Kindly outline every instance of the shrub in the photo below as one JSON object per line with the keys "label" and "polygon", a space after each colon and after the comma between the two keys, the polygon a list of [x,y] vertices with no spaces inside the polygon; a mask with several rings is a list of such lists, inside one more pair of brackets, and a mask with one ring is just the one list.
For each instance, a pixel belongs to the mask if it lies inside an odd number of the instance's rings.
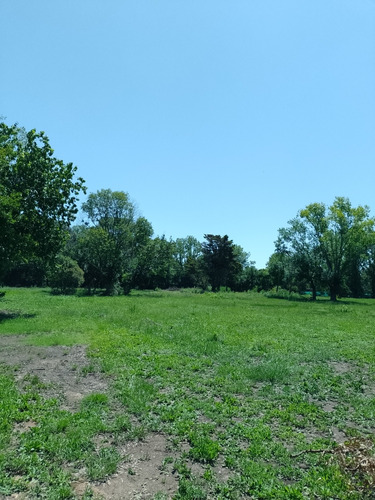
{"label": "shrub", "polygon": [[82,285],[84,280],[84,271],[79,267],[77,262],[69,257],[60,254],[56,259],[54,267],[49,272],[48,277],[49,283],[54,293],[59,293],[66,294],[75,292],[76,288]]}
{"label": "shrub", "polygon": [[131,273],[123,273],[121,280],[121,286],[125,295],[129,295],[131,290],[132,278],[132,277]]}
{"label": "shrub", "polygon": [[277,291],[275,287],[273,289],[266,292],[264,292],[264,296],[270,298],[274,298],[287,300],[294,301],[307,301],[311,299],[307,296],[304,296],[299,293],[298,293],[280,288]]}

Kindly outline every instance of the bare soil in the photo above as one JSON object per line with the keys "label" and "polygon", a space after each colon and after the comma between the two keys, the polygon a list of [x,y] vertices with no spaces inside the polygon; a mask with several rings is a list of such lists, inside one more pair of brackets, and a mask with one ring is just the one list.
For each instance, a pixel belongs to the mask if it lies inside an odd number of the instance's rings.
{"label": "bare soil", "polygon": [[93,366],[86,354],[86,346],[76,345],[71,347],[63,346],[34,346],[26,344],[27,336],[20,336],[0,336],[0,363],[13,367],[15,379],[21,389],[26,380],[31,376],[35,376],[46,386],[42,394],[47,397],[58,397],[62,402],[62,407],[71,411],[75,411],[84,397],[92,393],[105,392],[108,388],[108,381],[100,374],[95,371],[86,373],[83,368]]}
{"label": "bare soil", "polygon": [[163,468],[163,461],[167,456],[172,457],[175,455],[167,451],[168,446],[168,442],[165,436],[156,433],[147,437],[144,441],[138,442],[131,442],[127,444],[120,450],[124,458],[124,460],[117,472],[104,483],[90,483],[83,481],[78,481],[73,484],[73,488],[78,497],[84,493],[87,487],[90,487],[94,494],[100,498],[115,500],[148,500],[153,498],[158,493],[162,493],[171,499],[178,489],[178,478],[171,473],[171,464]]}
{"label": "bare soil", "polygon": [[[36,375],[44,387],[41,391],[44,397],[58,397],[62,408],[73,412],[78,410],[81,399],[92,393],[105,393],[108,389],[108,380],[97,370],[89,371],[87,367],[93,367],[93,361],[87,357],[86,346],[76,345],[71,347],[58,345],[49,347],[27,345],[27,336],[0,336],[0,363],[14,368],[14,377],[21,391],[30,378]],[[159,492],[171,499],[178,489],[178,478],[172,474],[171,465],[163,466],[163,460],[167,457],[175,458],[168,448],[168,442],[165,436],[156,433],[147,437],[142,441],[125,443],[119,450],[123,457],[123,461],[117,472],[104,483],[94,483],[86,480],[83,472],[77,474],[72,484],[73,490],[78,499],[83,496],[87,488],[91,488],[97,498],[120,500],[150,500]],[[22,429],[15,429],[23,432],[38,424],[31,421],[22,423]],[[16,499],[26,499],[23,493],[1,498]]]}

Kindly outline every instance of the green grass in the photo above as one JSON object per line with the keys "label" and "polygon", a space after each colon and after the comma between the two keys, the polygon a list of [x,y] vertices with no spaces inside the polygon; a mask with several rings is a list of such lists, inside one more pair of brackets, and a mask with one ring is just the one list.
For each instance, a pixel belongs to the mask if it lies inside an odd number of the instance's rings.
{"label": "green grass", "polygon": [[[0,316],[0,334],[28,334],[24,341],[38,346],[88,344],[93,363],[76,369],[83,376],[99,368],[112,381],[109,394],[96,393],[84,398],[78,412],[72,413],[60,408],[56,400],[43,400],[39,381],[31,376],[23,394],[15,387],[12,371],[2,368],[0,375],[0,496],[26,490],[31,498],[74,498],[70,484],[76,472],[83,469],[88,480],[101,480],[114,473],[121,459],[117,446],[131,439],[139,439],[152,432],[164,432],[177,456],[172,467],[180,479],[176,499],[230,498],[288,499],[319,498],[360,499],[373,497],[373,486],[369,471],[355,466],[356,452],[350,445],[344,451],[335,440],[339,434],[352,443],[374,440],[375,404],[375,302],[371,300],[346,300],[333,304],[322,298],[315,303],[272,299],[257,294],[166,292],[134,292],[128,297],[100,297],[54,296],[41,289],[8,289],[0,308],[9,312]],[[37,426],[24,433],[15,431],[18,422],[36,421]],[[108,442],[98,447],[97,436],[108,436]],[[373,460],[371,447],[366,447],[366,460]]]}

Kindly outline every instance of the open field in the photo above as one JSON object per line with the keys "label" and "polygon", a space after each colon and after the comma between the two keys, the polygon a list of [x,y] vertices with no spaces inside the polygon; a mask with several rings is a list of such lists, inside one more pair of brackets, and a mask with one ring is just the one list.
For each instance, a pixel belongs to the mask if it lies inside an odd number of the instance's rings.
{"label": "open field", "polygon": [[31,498],[63,499],[74,498],[149,499],[297,499],[304,498],[339,499],[374,498],[375,462],[374,452],[375,406],[375,302],[371,300],[345,300],[334,304],[322,298],[316,303],[272,299],[256,294],[169,292],[135,292],[129,297],[95,297],[53,296],[41,289],[9,289],[0,304],[0,498]]}

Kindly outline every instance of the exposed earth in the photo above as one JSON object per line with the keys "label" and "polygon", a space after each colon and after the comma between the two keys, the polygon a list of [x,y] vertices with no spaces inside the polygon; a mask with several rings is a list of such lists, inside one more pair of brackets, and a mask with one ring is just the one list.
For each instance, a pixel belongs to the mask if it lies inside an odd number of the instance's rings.
{"label": "exposed earth", "polygon": [[[0,336],[0,363],[14,368],[14,377],[21,391],[27,377],[36,376],[46,387],[43,391],[43,396],[49,398],[58,398],[61,402],[61,408],[74,412],[78,410],[81,400],[92,393],[105,393],[108,388],[108,380],[97,370],[90,371],[93,363],[86,355],[86,347],[81,345],[68,346],[37,346],[27,345],[27,336]],[[178,488],[178,479],[168,468],[162,467],[164,458],[173,454],[168,448],[168,441],[165,436],[156,433],[148,436],[143,441],[131,441],[122,446],[119,451],[124,458],[117,472],[103,483],[92,483],[85,479],[84,471],[78,471],[72,485],[73,489],[78,499],[83,496],[88,487],[94,492],[96,498],[119,500],[146,500],[154,498],[157,493],[163,493],[165,498],[172,498]],[[33,422],[22,422],[15,430],[24,432],[38,424]],[[0,495],[4,499],[26,499],[25,494],[20,493],[5,497]]]}

